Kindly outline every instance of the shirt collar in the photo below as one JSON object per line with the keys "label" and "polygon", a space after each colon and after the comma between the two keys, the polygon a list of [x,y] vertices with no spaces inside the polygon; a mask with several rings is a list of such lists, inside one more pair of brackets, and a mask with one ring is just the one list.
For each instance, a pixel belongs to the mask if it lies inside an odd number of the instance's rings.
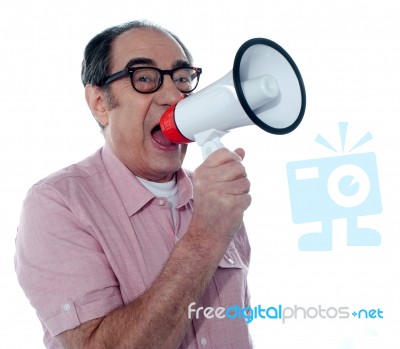
{"label": "shirt collar", "polygon": [[[104,165],[118,193],[129,216],[131,216],[138,212],[139,210],[155,197],[151,192],[144,187],[136,177],[115,155],[109,147],[105,145],[102,150],[101,154]],[[191,173],[187,173],[181,169],[177,171],[176,176],[178,185],[179,199],[177,208],[181,207],[189,203],[189,201],[193,200],[193,191],[190,176],[191,178]]]}

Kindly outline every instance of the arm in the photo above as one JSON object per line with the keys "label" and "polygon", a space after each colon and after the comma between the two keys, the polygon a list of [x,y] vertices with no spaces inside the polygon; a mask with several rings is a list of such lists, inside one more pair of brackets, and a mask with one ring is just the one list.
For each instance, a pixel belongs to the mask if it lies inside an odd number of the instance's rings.
{"label": "arm", "polygon": [[250,205],[249,185],[241,159],[245,155],[241,149],[236,154],[223,149],[210,156],[196,171],[193,176],[194,196],[194,212],[189,230],[175,248],[161,273],[150,288],[133,302],[116,310],[107,316],[87,322],[75,329],[64,332],[57,337],[65,348],[176,348],[181,342],[191,321],[188,317],[188,305],[193,302],[198,302],[214,273],[231,240],[241,225],[244,210]]}

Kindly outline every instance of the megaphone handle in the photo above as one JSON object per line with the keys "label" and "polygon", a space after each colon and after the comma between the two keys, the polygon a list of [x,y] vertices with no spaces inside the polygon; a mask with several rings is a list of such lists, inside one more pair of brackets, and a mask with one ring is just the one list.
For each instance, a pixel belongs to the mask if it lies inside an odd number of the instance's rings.
{"label": "megaphone handle", "polygon": [[219,149],[225,146],[221,143],[220,138],[225,135],[229,131],[221,131],[213,129],[203,131],[194,135],[194,137],[198,145],[201,146],[202,150],[203,159],[205,160],[210,154]]}

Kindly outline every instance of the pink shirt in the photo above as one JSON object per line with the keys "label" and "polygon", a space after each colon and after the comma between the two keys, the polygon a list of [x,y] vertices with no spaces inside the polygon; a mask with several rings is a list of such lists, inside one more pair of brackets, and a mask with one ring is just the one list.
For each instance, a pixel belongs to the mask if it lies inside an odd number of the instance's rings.
{"label": "pink shirt", "polygon": [[[24,202],[16,243],[16,270],[20,283],[43,325],[44,331],[44,342],[47,348],[61,348],[54,337],[66,330],[74,328],[92,319],[103,317],[118,307],[131,302],[149,288],[162,269],[175,245],[186,232],[191,221],[193,196],[190,174],[182,170],[177,172],[179,196],[176,227],[172,221],[171,213],[165,198],[156,197],[144,187],[108,148],[104,147],[88,158],[48,177],[32,187]],[[247,287],[247,271],[249,263],[250,250],[245,229],[241,228],[233,240],[203,296],[202,303],[196,306],[228,307],[236,305],[242,307],[249,306]],[[251,348],[248,326],[243,319],[215,318],[207,319],[201,315],[199,319],[194,319],[180,348],[236,348]]]}

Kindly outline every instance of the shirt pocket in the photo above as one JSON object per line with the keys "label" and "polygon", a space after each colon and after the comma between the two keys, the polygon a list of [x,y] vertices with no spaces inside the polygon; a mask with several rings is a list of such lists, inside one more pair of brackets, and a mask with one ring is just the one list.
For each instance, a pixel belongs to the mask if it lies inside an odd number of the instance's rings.
{"label": "shirt pocket", "polygon": [[247,284],[247,277],[248,267],[243,262],[235,246],[231,244],[225,253],[219,264],[219,265],[213,277],[220,304],[224,307],[234,306],[232,305],[246,306]]}

